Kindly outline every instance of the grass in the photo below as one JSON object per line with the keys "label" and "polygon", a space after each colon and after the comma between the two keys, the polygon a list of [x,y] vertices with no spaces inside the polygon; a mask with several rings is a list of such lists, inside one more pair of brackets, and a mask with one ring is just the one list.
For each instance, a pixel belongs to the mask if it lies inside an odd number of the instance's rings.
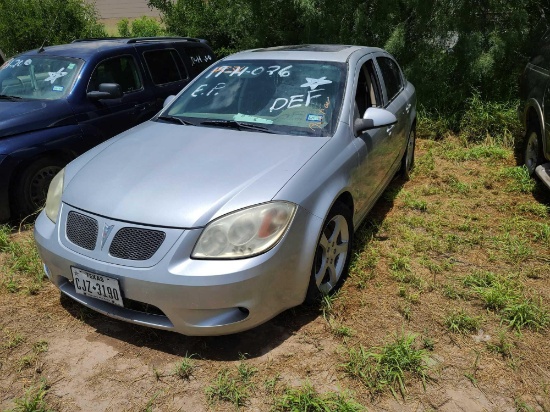
{"label": "grass", "polygon": [[464,334],[477,331],[481,324],[482,320],[482,316],[472,316],[467,313],[462,309],[460,310],[453,310],[445,317],[444,322],[446,326],[451,332]]}
{"label": "grass", "polygon": [[194,362],[191,357],[194,355],[189,356],[186,355],[182,361],[178,362],[175,366],[174,371],[175,375],[182,379],[186,380],[190,380],[191,377],[195,368]]}
{"label": "grass", "polygon": [[283,394],[275,399],[275,403],[274,410],[278,412],[302,412],[357,412],[366,410],[363,406],[358,403],[346,392],[340,393],[330,392],[320,395],[311,385],[307,384],[297,388],[290,388],[285,390]]}
{"label": "grass", "polygon": [[524,298],[526,297],[510,302],[502,309],[502,321],[508,324],[509,327],[515,329],[519,332],[522,328],[527,328],[539,331],[547,328],[550,323],[550,317],[548,309],[543,306],[542,299],[537,301],[530,298]]}
{"label": "grass", "polygon": [[44,399],[47,394],[48,389],[45,381],[43,379],[39,385],[30,387],[25,393],[23,397],[14,400],[15,406],[13,409],[6,411],[9,412],[53,412],[48,406],[46,401]]}
{"label": "grass", "polygon": [[510,167],[502,169],[500,173],[500,177],[506,178],[508,181],[506,189],[510,192],[529,193],[533,192],[536,186],[535,180],[531,179],[527,170],[525,166],[520,166],[516,167]]}
{"label": "grass", "polygon": [[0,251],[5,257],[3,265],[4,272],[0,280],[9,293],[15,293],[22,290],[31,295],[38,293],[43,284],[44,275],[42,263],[32,238],[28,238],[18,241],[13,240],[11,234],[11,229],[3,224],[0,228]]}
{"label": "grass", "polygon": [[236,368],[236,373],[232,373],[229,369],[226,368],[219,371],[212,384],[205,389],[205,392],[209,403],[219,402],[220,401],[232,403],[236,407],[241,407],[245,405],[250,395],[250,389],[254,386],[250,379],[257,373],[257,369],[245,363],[243,359]]}
{"label": "grass", "polygon": [[347,360],[342,366],[349,375],[359,380],[373,393],[381,392],[387,388],[396,396],[396,388],[404,398],[406,391],[406,382],[407,376],[420,378],[424,384],[427,377],[426,353],[424,349],[420,349],[415,346],[416,335],[410,334],[401,336],[396,336],[393,342],[389,343],[382,347],[367,350],[363,347],[347,349]]}

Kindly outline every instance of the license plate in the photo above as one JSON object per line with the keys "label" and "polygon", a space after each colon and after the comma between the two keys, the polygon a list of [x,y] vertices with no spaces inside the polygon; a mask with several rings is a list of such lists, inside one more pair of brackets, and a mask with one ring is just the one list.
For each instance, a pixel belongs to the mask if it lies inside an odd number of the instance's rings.
{"label": "license plate", "polygon": [[79,268],[71,267],[74,283],[75,291],[80,294],[108,302],[123,307],[123,303],[118,280],[106,276],[93,273]]}

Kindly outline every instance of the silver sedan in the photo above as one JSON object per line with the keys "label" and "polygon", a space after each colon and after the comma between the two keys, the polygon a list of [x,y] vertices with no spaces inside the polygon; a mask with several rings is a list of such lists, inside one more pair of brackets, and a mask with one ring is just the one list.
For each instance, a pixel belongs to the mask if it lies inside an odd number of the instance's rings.
{"label": "silver sedan", "polygon": [[64,294],[94,310],[117,319],[190,335],[222,335],[241,331],[260,325],[284,310],[336,290],[344,279],[349,265],[353,233],[397,172],[407,177],[414,160],[416,110],[416,92],[392,56],[382,49],[339,45],[305,45],[253,50],[234,54],[212,65],[166,105],[155,118],[115,137],[74,160],[52,180],[45,207],[35,223],[35,237],[47,276]]}

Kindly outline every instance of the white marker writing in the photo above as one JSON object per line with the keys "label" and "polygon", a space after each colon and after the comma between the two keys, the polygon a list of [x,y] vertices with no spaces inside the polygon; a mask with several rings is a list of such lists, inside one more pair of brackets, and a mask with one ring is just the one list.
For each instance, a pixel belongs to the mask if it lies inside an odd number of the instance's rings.
{"label": "white marker writing", "polygon": [[[217,90],[223,89],[226,85],[226,83],[219,83],[207,93],[206,96],[210,96],[211,93]],[[219,94],[216,91],[215,95]]]}
{"label": "white marker writing", "polygon": [[[304,95],[295,95],[290,97],[290,99],[284,98],[276,98],[270,109],[270,112],[280,110],[286,107],[289,108],[301,107],[302,105]],[[321,94],[312,95],[313,91],[311,90],[307,92],[306,99],[305,107],[308,107],[311,103],[312,100],[316,98],[321,97]],[[319,89],[314,92],[319,92],[325,89]]]}
{"label": "white marker writing", "polygon": [[204,89],[204,88],[208,86],[208,84],[204,84],[200,85],[191,95],[194,97],[197,97],[198,93]]}

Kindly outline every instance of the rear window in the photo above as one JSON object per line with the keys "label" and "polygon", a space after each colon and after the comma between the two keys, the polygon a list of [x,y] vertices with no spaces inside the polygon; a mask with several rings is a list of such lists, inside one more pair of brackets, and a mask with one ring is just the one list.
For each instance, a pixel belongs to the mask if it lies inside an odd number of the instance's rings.
{"label": "rear window", "polygon": [[177,61],[181,60],[176,50],[172,49],[164,49],[162,50],[144,52],[144,58],[154,83],[157,85],[161,85],[175,82],[188,78],[187,73],[181,73],[178,67]]}

